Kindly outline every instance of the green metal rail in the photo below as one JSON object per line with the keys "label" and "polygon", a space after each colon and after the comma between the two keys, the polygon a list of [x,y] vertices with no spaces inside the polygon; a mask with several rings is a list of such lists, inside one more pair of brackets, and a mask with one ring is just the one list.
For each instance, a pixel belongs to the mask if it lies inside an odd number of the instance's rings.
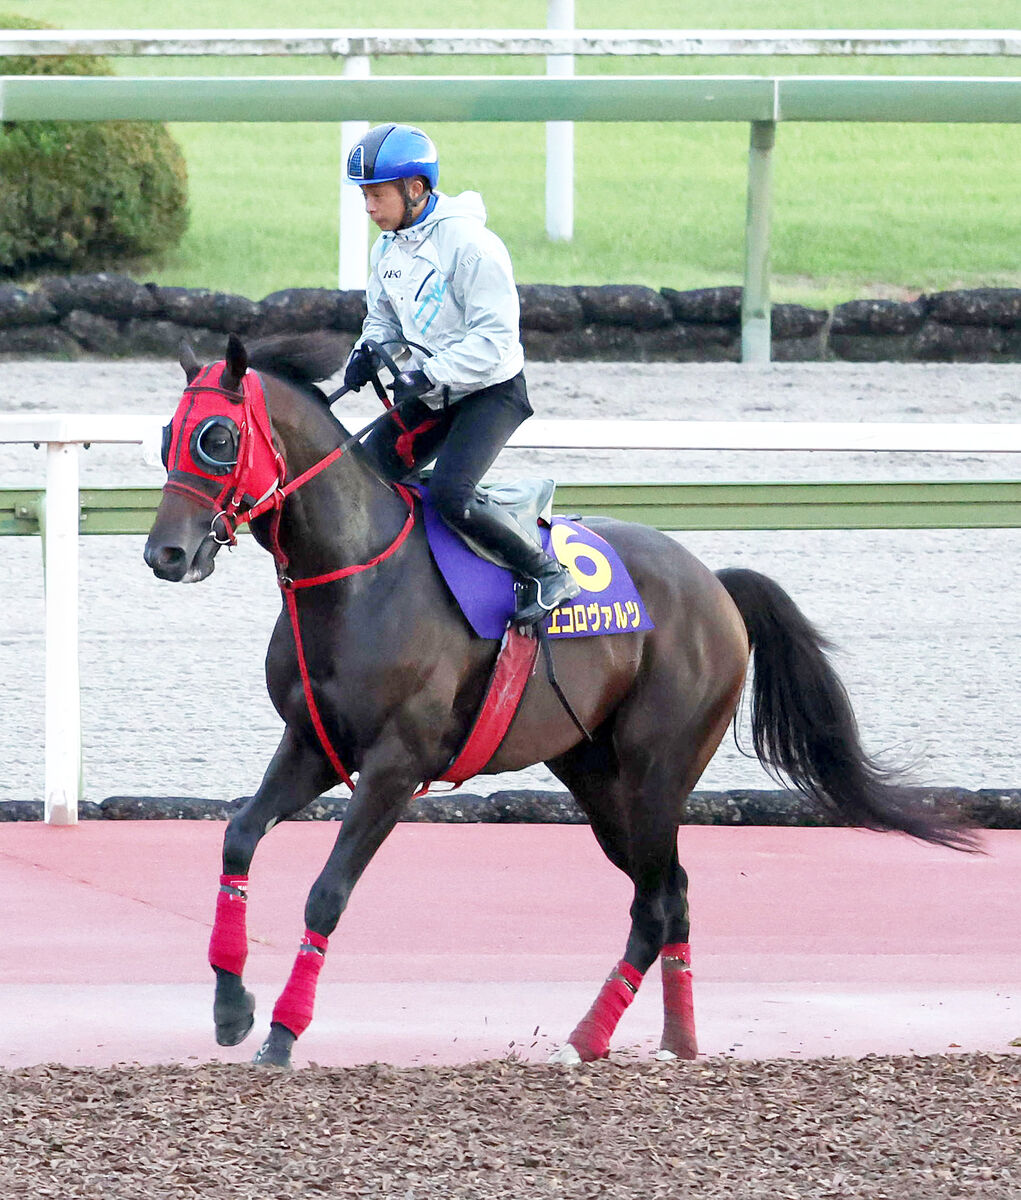
{"label": "green metal rail", "polygon": [[[559,512],[609,516],[672,531],[697,530],[902,529],[1021,528],[1021,481],[977,481],[635,484],[560,484],[555,503]],[[84,534],[147,534],[162,492],[157,488],[82,489],[80,531]],[[0,489],[0,535],[38,535],[45,492],[40,489]]]}
{"label": "green metal rail", "polygon": [[538,77],[534,76],[354,77],[176,77],[0,76],[0,120],[112,120],[272,122],[415,121],[737,121],[1021,122],[1021,77],[969,77],[727,76]]}
{"label": "green metal rail", "polygon": [[533,76],[467,77],[180,77],[0,76],[0,121],[141,119],[158,121],[315,122],[394,121],[417,124],[438,121],[586,122],[591,121],[744,121],[751,126],[742,321],[742,360],[761,363],[770,359],[769,253],[773,150],[778,122],[977,122],[1015,123],[1021,121],[1021,77],[677,76],[541,77]]}

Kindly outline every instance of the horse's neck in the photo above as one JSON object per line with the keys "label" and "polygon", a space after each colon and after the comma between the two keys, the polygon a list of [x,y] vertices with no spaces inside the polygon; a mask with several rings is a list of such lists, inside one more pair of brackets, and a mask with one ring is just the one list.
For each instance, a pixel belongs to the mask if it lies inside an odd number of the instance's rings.
{"label": "horse's neck", "polygon": [[[402,500],[367,467],[359,449],[351,449],[287,498],[283,506],[280,529],[280,543],[288,558],[288,572],[295,578],[307,577],[368,561],[383,550],[396,535],[408,512]],[[346,430],[323,413],[299,411],[294,415],[274,412],[274,424],[285,451],[289,478],[295,478],[318,463],[349,436]]]}

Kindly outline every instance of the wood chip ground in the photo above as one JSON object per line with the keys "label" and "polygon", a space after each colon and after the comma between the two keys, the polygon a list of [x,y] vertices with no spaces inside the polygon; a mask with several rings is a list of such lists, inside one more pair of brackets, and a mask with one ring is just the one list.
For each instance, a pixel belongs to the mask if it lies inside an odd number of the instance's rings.
{"label": "wood chip ground", "polygon": [[411,1200],[536,1196],[583,1200],[681,1198],[753,1200],[953,1200],[959,1196],[1017,1200],[1021,1192],[1021,1056],[1007,1053],[798,1061],[746,1061],[716,1058],[687,1065],[609,1061],[579,1069],[534,1066],[508,1060],[454,1067],[404,1070],[381,1065],[344,1069],[312,1067],[289,1074],[230,1065],[79,1069],[55,1065],[0,1072],[0,1195],[11,1200],[89,1198],[260,1200],[338,1196]]}

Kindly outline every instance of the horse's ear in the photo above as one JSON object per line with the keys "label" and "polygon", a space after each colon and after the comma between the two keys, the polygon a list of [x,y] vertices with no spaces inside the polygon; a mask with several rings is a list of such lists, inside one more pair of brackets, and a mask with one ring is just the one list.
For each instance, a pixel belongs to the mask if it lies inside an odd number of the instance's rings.
{"label": "horse's ear", "polygon": [[220,386],[228,390],[239,390],[242,379],[248,369],[248,355],[244,344],[238,335],[231,333],[228,339],[226,354],[226,367],[221,377]]}
{"label": "horse's ear", "polygon": [[197,358],[193,349],[187,339],[181,339],[179,346],[179,361],[185,373],[189,385],[201,370],[201,364]]}

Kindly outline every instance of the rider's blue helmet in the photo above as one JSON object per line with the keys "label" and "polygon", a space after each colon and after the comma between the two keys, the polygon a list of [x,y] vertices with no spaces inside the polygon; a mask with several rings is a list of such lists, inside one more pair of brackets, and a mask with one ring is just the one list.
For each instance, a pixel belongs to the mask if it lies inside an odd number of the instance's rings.
{"label": "rider's blue helmet", "polygon": [[385,182],[422,176],[428,181],[430,189],[435,189],[438,181],[439,167],[437,150],[431,139],[420,129],[411,126],[391,123],[375,127],[362,137],[351,150],[347,160],[346,177],[348,182],[358,184]]}

